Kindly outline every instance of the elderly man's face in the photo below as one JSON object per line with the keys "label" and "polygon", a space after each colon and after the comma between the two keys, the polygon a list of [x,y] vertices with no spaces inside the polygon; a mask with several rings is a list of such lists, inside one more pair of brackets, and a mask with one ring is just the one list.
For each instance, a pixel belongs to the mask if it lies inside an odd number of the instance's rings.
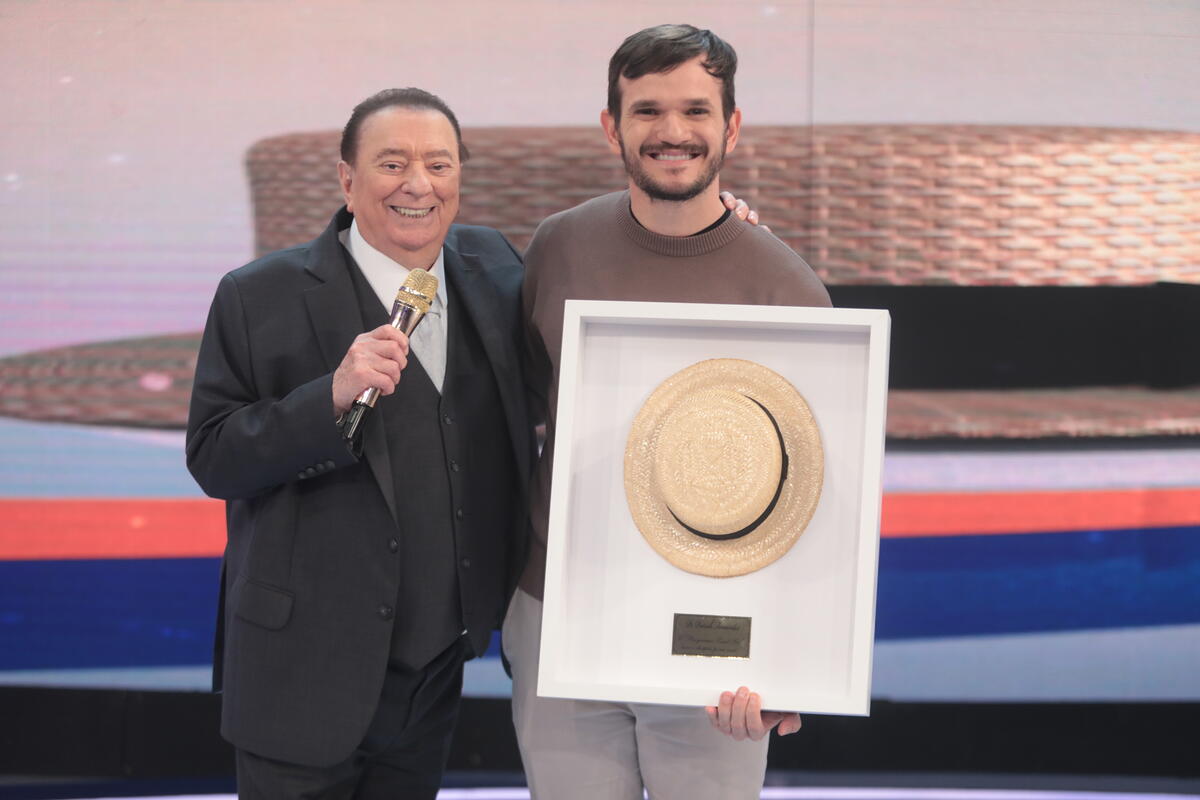
{"label": "elderly man's face", "polygon": [[460,168],[458,142],[450,121],[437,110],[390,107],[373,113],[361,125],[354,164],[339,162],[339,176],[347,207],[354,215],[361,234],[370,245],[408,268],[428,268],[433,264],[459,208]]}
{"label": "elderly man's face", "polygon": [[722,113],[721,83],[704,69],[700,56],[663,73],[651,73],[632,80],[620,77],[621,115],[619,125],[605,110],[602,119],[612,149],[623,157],[627,173],[636,187],[654,200],[689,201],[711,186],[722,165],[725,154],[736,145],[741,118],[740,110],[735,110],[727,124]]}

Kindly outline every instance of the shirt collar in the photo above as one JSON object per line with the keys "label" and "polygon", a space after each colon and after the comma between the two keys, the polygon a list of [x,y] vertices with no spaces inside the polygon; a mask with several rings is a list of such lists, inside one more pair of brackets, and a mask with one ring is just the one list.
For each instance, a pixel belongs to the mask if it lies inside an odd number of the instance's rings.
{"label": "shirt collar", "polygon": [[[355,219],[345,236],[339,236],[384,307],[390,312],[394,303],[396,294],[411,270],[398,263],[369,244],[361,234]],[[437,259],[428,271],[439,280],[433,307],[448,308],[448,297],[445,282],[444,247],[438,251]]]}

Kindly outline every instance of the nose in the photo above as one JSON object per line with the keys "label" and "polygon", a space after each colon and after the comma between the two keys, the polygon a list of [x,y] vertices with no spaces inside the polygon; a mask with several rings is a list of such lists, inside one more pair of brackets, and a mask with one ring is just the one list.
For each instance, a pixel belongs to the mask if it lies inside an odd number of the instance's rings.
{"label": "nose", "polygon": [[690,138],[689,131],[681,114],[673,113],[662,114],[658,135],[663,141],[671,143],[682,143]]}
{"label": "nose", "polygon": [[414,196],[422,196],[429,193],[432,188],[432,183],[426,170],[423,165],[418,163],[411,165],[406,172],[400,188],[407,193]]}

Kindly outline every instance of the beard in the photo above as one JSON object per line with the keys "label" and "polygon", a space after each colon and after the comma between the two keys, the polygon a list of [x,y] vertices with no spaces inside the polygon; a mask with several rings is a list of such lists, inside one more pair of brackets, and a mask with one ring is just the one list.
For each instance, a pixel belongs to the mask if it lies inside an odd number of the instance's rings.
{"label": "beard", "polygon": [[[618,134],[618,140],[621,147],[622,157],[627,174],[637,187],[653,200],[680,202],[691,200],[705,190],[716,178],[722,166],[726,152],[725,138],[722,137],[720,152],[712,158],[703,173],[691,184],[682,188],[668,188],[657,182],[642,167],[640,157],[654,148],[644,144],[638,154],[631,154],[626,147],[623,138]],[[677,148],[704,157],[708,152],[706,147]]]}

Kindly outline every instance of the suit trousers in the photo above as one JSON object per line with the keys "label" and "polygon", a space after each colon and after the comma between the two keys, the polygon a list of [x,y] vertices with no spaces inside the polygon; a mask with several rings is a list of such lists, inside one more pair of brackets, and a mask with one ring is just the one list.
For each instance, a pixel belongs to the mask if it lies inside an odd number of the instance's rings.
{"label": "suit trousers", "polygon": [[513,718],[532,800],[642,800],[644,788],[651,800],[759,800],[764,779],[769,736],[758,742],[733,740],[712,727],[703,708],[545,698],[536,696],[540,642],[542,603],[518,588],[509,607],[503,630],[503,646],[513,674]]}
{"label": "suit trousers", "polygon": [[441,781],[461,700],[463,663],[472,650],[464,635],[422,669],[414,670],[389,665],[379,703],[363,741],[348,758],[329,767],[311,767],[272,760],[240,749],[236,751],[238,795],[242,800],[379,800],[401,798],[416,800],[435,800]]}

